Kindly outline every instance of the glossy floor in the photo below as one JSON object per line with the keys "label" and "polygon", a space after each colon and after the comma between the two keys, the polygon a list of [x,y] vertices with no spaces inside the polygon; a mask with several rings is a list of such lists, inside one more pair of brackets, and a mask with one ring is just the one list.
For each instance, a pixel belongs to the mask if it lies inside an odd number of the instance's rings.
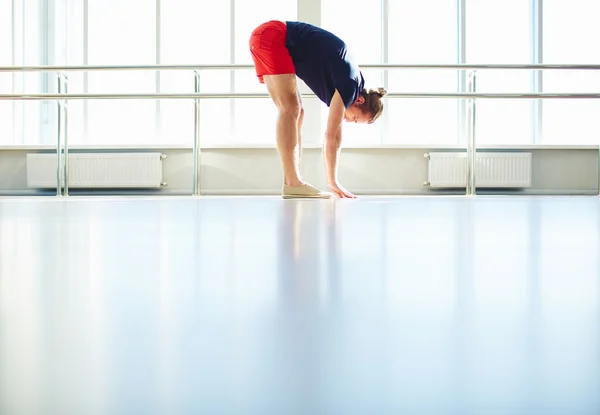
{"label": "glossy floor", "polygon": [[451,197],[363,198],[353,201],[285,201],[278,198],[73,198],[67,201],[52,198],[0,199],[0,414],[80,414],[541,414],[598,415],[600,411],[600,200],[596,197]]}

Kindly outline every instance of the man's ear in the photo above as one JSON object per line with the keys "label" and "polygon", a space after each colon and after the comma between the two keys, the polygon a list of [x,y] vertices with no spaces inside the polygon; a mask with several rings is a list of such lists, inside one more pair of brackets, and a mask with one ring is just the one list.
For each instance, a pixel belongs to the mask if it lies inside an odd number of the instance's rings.
{"label": "man's ear", "polygon": [[365,98],[361,95],[356,99],[355,104],[357,104],[361,105],[365,102]]}

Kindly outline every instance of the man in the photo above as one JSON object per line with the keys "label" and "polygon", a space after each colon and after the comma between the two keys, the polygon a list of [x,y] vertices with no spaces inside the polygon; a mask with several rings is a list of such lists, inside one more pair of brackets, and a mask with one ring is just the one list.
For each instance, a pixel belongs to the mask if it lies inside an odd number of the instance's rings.
{"label": "man", "polygon": [[344,42],[332,33],[311,24],[300,22],[269,21],[258,26],[252,33],[249,44],[259,82],[264,83],[278,110],[276,134],[278,147],[283,169],[284,183],[282,193],[283,198],[330,198],[333,194],[324,192],[303,181],[300,175],[301,130],[304,114],[296,80],[297,75],[329,108],[329,112],[323,149],[326,172],[329,188],[334,195],[341,198],[356,198],[339,183],[337,174],[342,135],[342,122],[373,123],[383,112],[382,97],[387,93],[383,88],[367,91],[364,87],[364,78],[358,66],[354,61]]}

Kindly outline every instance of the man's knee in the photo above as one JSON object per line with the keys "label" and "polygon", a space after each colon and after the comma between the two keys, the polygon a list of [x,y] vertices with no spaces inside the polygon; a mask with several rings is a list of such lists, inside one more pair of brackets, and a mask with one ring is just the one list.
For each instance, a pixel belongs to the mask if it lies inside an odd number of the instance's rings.
{"label": "man's knee", "polygon": [[282,115],[288,116],[297,120],[303,115],[303,109],[300,103],[297,99],[291,99],[280,102],[279,106],[279,110]]}

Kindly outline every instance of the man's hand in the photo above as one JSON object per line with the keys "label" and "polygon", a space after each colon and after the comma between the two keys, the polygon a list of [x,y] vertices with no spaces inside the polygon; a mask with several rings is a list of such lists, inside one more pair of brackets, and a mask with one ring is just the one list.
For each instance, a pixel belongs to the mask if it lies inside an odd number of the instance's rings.
{"label": "man's hand", "polygon": [[336,89],[330,105],[330,109],[324,143],[324,159],[327,179],[331,190],[333,194],[340,198],[354,198],[356,197],[344,189],[339,183],[337,178],[338,164],[338,160],[341,146],[342,136],[342,124],[345,108],[342,98]]}
{"label": "man's hand", "polygon": [[356,199],[357,197],[348,191],[338,183],[331,183],[329,186],[330,190],[337,196],[340,198],[349,198]]}

